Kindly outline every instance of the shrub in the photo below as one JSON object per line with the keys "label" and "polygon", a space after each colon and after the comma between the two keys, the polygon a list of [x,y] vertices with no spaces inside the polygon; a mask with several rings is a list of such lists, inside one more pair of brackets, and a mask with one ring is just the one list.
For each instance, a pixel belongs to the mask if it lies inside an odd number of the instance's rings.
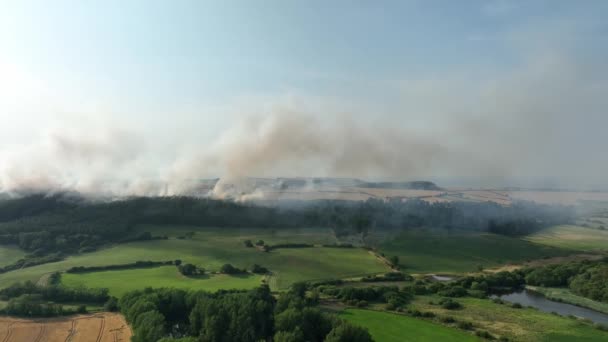
{"label": "shrub", "polygon": [[445,316],[441,318],[441,322],[451,324],[449,323],[453,323],[456,322],[454,318],[450,316]]}
{"label": "shrub", "polygon": [[458,322],[457,327],[464,330],[471,330],[473,328],[473,324],[471,322],[461,321],[462,322]]}
{"label": "shrub", "polygon": [[269,273],[269,270],[265,267],[261,266],[257,264],[254,264],[251,269],[252,274],[253,273],[260,274],[265,274]]}
{"label": "shrub", "polygon": [[244,241],[244,242],[245,247],[252,248],[250,247],[254,247],[254,246],[251,240],[248,239]]}
{"label": "shrub", "polygon": [[450,310],[454,310],[462,308],[462,306],[460,303],[449,298],[445,298],[441,300],[440,300],[439,304],[444,308]]}

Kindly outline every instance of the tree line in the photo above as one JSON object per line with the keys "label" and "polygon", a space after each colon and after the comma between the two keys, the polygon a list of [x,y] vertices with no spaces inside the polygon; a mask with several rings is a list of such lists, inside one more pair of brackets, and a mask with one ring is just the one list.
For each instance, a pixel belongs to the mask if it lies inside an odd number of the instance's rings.
{"label": "tree line", "polygon": [[366,329],[352,325],[318,309],[315,300],[309,297],[305,286],[296,285],[289,292],[281,294],[276,300],[266,285],[250,291],[222,291],[215,293],[174,289],[147,289],[130,292],[124,295],[119,302],[120,311],[124,314],[134,331],[133,341],[207,341],[211,342],[236,341],[266,341],[285,342],[324,341],[335,342],[340,341],[367,342],[372,340]]}
{"label": "tree line", "polygon": [[[70,254],[90,252],[106,244],[156,239],[166,239],[166,236],[153,236],[147,232],[138,232],[133,228],[139,224],[172,224],[201,226],[246,228],[253,227],[288,228],[323,227],[332,228],[338,236],[354,234],[367,235],[371,229],[403,229],[422,226],[487,231],[508,235],[520,235],[530,233],[548,225],[571,222],[576,215],[571,207],[542,205],[531,203],[515,203],[509,207],[490,202],[482,203],[460,202],[430,203],[416,199],[404,201],[400,199],[386,200],[370,199],[363,202],[328,200],[306,202],[306,205],[287,207],[270,207],[204,198],[180,197],[152,197],[130,198],[108,202],[94,202],[66,194],[51,195],[33,195],[16,199],[0,200],[0,244],[15,244],[30,253],[26,259],[31,259],[33,263],[45,261],[41,257],[55,254],[54,259],[62,257],[56,253]],[[32,264],[25,265],[14,265],[17,269]]]}

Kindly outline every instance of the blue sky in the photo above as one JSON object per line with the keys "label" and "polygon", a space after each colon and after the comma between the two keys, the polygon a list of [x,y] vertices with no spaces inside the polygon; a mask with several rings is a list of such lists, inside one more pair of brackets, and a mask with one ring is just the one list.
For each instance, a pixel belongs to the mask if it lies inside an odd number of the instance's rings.
{"label": "blue sky", "polygon": [[[357,120],[387,119],[389,126],[401,125],[419,128],[437,127],[451,109],[483,116],[471,105],[488,94],[479,91],[493,87],[509,93],[515,83],[530,82],[529,74],[552,64],[557,68],[537,77],[548,80],[565,70],[573,70],[575,82],[600,82],[603,88],[606,74],[595,71],[606,66],[608,25],[605,19],[608,7],[607,1],[520,1],[498,0],[474,1],[79,1],[0,1],[0,69],[5,75],[0,80],[0,115],[5,123],[0,128],[0,143],[7,145],[35,140],[53,127],[71,126],[80,132],[79,121],[94,122],[132,131],[157,149],[168,156],[181,145],[210,145],[248,114],[242,111],[277,103],[288,107],[303,104],[321,118],[343,112]],[[511,75],[525,74],[525,80],[511,80]],[[538,171],[525,171],[521,175],[537,175]]]}

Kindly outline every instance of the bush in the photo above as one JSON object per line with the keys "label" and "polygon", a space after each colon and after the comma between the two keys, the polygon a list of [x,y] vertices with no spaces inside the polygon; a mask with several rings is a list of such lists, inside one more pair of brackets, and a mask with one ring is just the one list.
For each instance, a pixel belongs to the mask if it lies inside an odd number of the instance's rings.
{"label": "bush", "polygon": [[260,274],[265,274],[269,273],[269,270],[265,267],[261,266],[257,264],[254,264],[251,269],[252,274],[253,273]]}
{"label": "bush", "polygon": [[454,318],[450,316],[445,316],[441,318],[441,322],[449,324],[452,323],[456,322]]}
{"label": "bush", "polygon": [[524,307],[519,303],[514,303],[510,306],[513,308],[518,309],[520,309]]}
{"label": "bush", "polygon": [[444,308],[450,310],[462,309],[462,305],[460,303],[449,298],[445,298],[441,300],[440,300],[439,304]]}
{"label": "bush", "polygon": [[478,336],[485,339],[492,340],[494,339],[494,336],[487,332],[488,331],[482,330],[478,330],[475,332],[476,336]]}
{"label": "bush", "polygon": [[203,275],[205,272],[205,270],[194,265],[189,263],[187,264],[182,264],[178,266],[177,267],[179,272],[183,275],[188,276],[199,275]]}
{"label": "bush", "polygon": [[246,247],[250,248],[254,247],[254,246],[251,240],[248,239],[244,241],[245,248]]}
{"label": "bush", "polygon": [[473,329],[473,324],[471,322],[461,321],[462,322],[458,322],[457,327],[464,330],[469,330]]}

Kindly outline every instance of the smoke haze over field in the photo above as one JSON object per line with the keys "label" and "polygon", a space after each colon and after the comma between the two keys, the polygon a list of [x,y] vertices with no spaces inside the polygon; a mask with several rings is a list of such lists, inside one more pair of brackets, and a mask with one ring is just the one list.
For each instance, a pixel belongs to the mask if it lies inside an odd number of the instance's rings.
{"label": "smoke haze over field", "polygon": [[[160,62],[153,70],[121,70],[109,68],[101,75],[84,68],[81,75],[42,72],[41,61],[30,64],[8,45],[0,45],[0,52],[5,52],[0,64],[0,114],[0,192],[16,192],[69,190],[92,194],[117,195],[169,195],[187,193],[196,179],[221,177],[221,184],[240,182],[246,177],[352,177],[377,180],[409,181],[429,179],[441,181],[467,180],[467,185],[490,186],[520,185],[571,188],[607,188],[608,155],[605,151],[605,130],[608,125],[608,53],[605,48],[607,27],[591,7],[572,14],[558,13],[543,21],[520,22],[508,16],[525,5],[510,7],[507,13],[488,11],[478,16],[505,23],[505,27],[468,27],[460,46],[442,52],[447,56],[467,48],[473,52],[462,61],[436,61],[436,55],[428,53],[418,61],[407,60],[409,49],[395,55],[405,61],[386,61],[388,72],[382,62],[391,51],[391,44],[379,46],[363,40],[376,48],[366,52],[374,63],[358,61],[357,55],[314,47],[329,60],[353,61],[354,66],[314,67],[301,61],[298,71],[266,69],[262,76],[233,65],[221,65],[224,73],[209,85],[201,84],[207,73],[200,73],[195,82],[187,77],[196,71],[178,69],[183,61]],[[237,81],[224,96],[206,95],[216,89],[225,89],[224,81],[233,76]],[[120,87],[107,79],[126,80],[135,82],[132,88],[108,91]],[[217,46],[214,53],[235,57],[236,53]],[[255,79],[262,83],[240,88],[240,83]],[[329,38],[304,30],[306,37]],[[273,48],[266,45],[264,58],[270,58]],[[186,46],[172,47],[188,57]],[[378,35],[394,32],[380,25]],[[410,42],[419,49],[431,42]],[[134,65],[143,65],[136,53]],[[409,64],[422,66],[408,70]],[[273,36],[275,29],[263,34]],[[351,37],[347,31],[341,37]]]}

